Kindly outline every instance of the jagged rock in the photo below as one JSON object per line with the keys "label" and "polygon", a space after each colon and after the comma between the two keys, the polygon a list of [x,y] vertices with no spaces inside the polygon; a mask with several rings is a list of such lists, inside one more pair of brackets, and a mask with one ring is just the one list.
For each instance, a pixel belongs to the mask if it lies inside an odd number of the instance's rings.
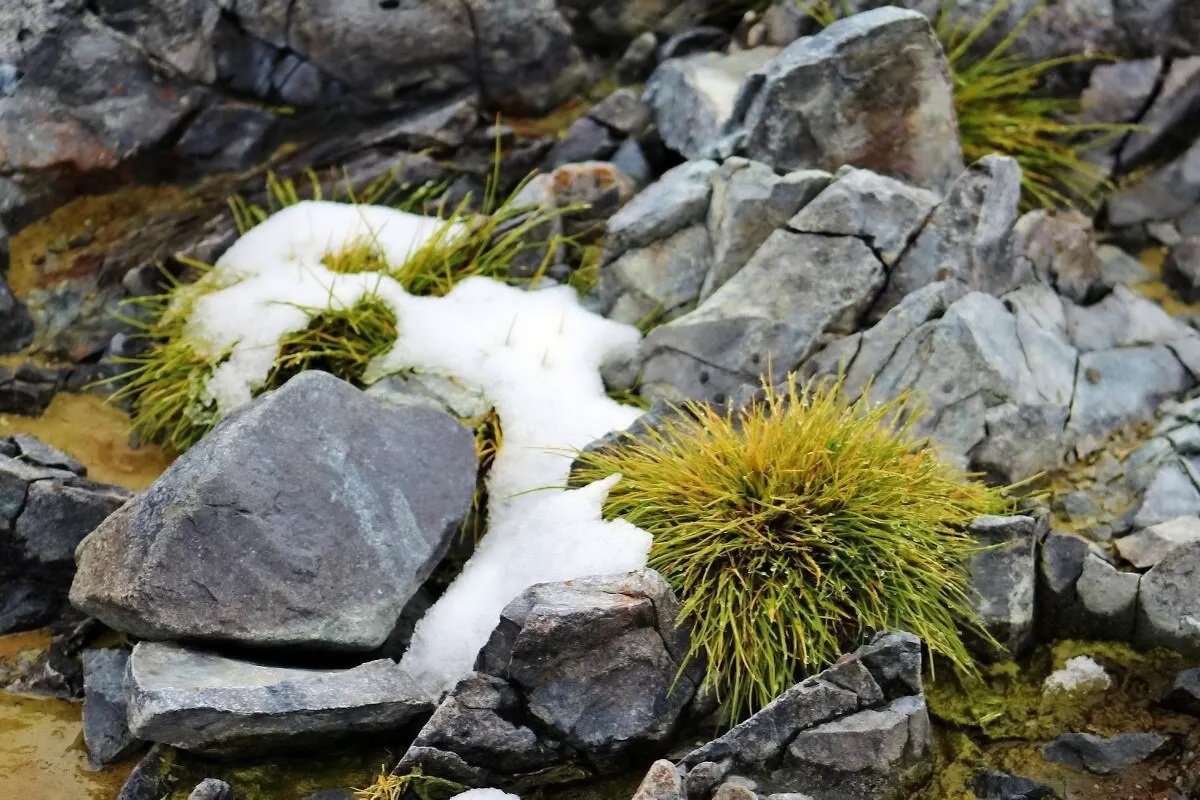
{"label": "jagged rock", "polygon": [[163,745],[154,745],[132,770],[115,800],[159,800],[171,790],[170,781],[174,759],[174,753],[170,748]]}
{"label": "jagged rock", "polygon": [[557,142],[546,158],[543,167],[549,171],[567,164],[606,159],[615,153],[619,143],[617,136],[608,128],[590,117],[585,116],[571,125],[562,139]]}
{"label": "jagged rock", "polygon": [[758,48],[729,54],[705,53],[668,60],[661,64],[647,82],[642,100],[653,109],[656,124],[665,145],[689,159],[708,157],[722,134],[734,111],[738,88],[747,77],[767,64],[777,51],[771,48]]}
{"label": "jagged rock", "polygon": [[968,566],[971,582],[977,596],[975,607],[985,628],[1006,651],[1009,657],[1018,658],[1034,644],[1035,559],[1040,531],[1038,521],[1028,516],[980,517],[971,524],[970,533],[986,548],[973,556]]}
{"label": "jagged rock", "polygon": [[862,240],[849,237],[829,237],[776,230],[741,270],[692,312],[653,330],[643,342],[643,395],[653,399],[722,399],[767,373],[776,381],[813,351],[824,333],[851,333],[885,281],[884,267]]}
{"label": "jagged rock", "polygon": [[1057,800],[1058,794],[1050,787],[1025,778],[998,771],[989,770],[977,774],[973,784],[973,788],[976,800]]}
{"label": "jagged rock", "polygon": [[625,85],[643,82],[649,77],[655,68],[658,43],[657,38],[653,32],[647,31],[635,37],[629,44],[613,68],[613,77],[618,83]]}
{"label": "jagged rock", "polygon": [[232,800],[233,796],[232,789],[229,784],[221,780],[213,778],[206,778],[193,788],[187,800]]}
{"label": "jagged rock", "polygon": [[1109,738],[1083,733],[1064,733],[1043,748],[1046,761],[1065,765],[1077,770],[1083,770],[1102,775],[1112,774],[1145,760],[1165,744],[1167,740],[1161,735],[1154,733],[1124,733]]}
{"label": "jagged rock", "polygon": [[[259,646],[303,646],[327,649],[370,650],[384,643],[405,604],[444,555],[474,492],[476,472],[472,435],[453,418],[427,406],[386,409],[356,389],[324,372],[305,372],[238,411],[174,463],[155,484],[108,519],[79,546],[71,602],[113,627],[148,639],[177,638],[231,642]],[[296,426],[296,419],[320,420],[321,425]]]}
{"label": "jagged rock", "polygon": [[84,692],[83,717],[83,734],[92,768],[100,769],[124,759],[137,749],[141,743],[130,733],[127,722],[128,699],[127,669],[129,661],[129,653],[122,650],[87,650],[82,653]]}
{"label": "jagged rock", "polygon": [[1200,139],[1188,150],[1131,185],[1116,192],[1107,199],[1106,205],[1109,224],[1115,226],[1125,226],[1148,222],[1173,219],[1182,215],[1200,202]]}
{"label": "jagged rock", "polygon": [[1096,299],[1103,286],[1099,257],[1095,249],[1094,235],[1090,218],[1077,211],[1055,212],[1036,210],[1023,215],[1014,226],[1012,255],[1023,263],[1019,270],[1020,274],[1031,274],[1039,280],[1055,287],[1061,295],[1081,304]]}
{"label": "jagged rock", "polygon": [[1021,187],[1021,170],[1016,160],[992,154],[971,165],[950,187],[943,201],[935,208],[917,237],[892,270],[888,286],[877,304],[878,312],[888,310],[913,291],[936,281],[955,279],[976,290],[999,295],[1019,285],[1026,278],[1018,270],[1021,265],[1012,256],[1012,230],[1018,218]]}
{"label": "jagged rock", "polygon": [[1194,383],[1192,375],[1180,362],[1174,351],[1163,345],[1122,348],[1081,354],[1079,364],[1080,380],[1076,381],[1076,390],[1066,431],[1078,438],[1086,436],[1097,442],[1118,426],[1129,420],[1150,418],[1161,401],[1182,392]]}
{"label": "jagged rock", "polygon": [[1115,543],[1120,556],[1139,569],[1146,569],[1152,567],[1164,558],[1172,550],[1181,545],[1200,541],[1200,518],[1193,516],[1184,516],[1171,519],[1146,528],[1134,534],[1120,538]]}
{"label": "jagged rock", "polygon": [[1102,244],[1097,246],[1096,251],[1098,262],[1097,267],[1104,283],[1109,286],[1120,284],[1131,285],[1150,280],[1153,274],[1138,260],[1120,248],[1110,244]]}
{"label": "jagged rock", "polygon": [[[34,334],[34,324],[24,304],[13,295],[4,278],[0,276],[0,353],[14,353],[20,351],[32,341]],[[8,263],[8,235],[0,223],[0,273],[7,273]]]}
{"label": "jagged rock", "polygon": [[369,662],[349,670],[318,670],[268,666],[165,643],[141,642],[134,648],[129,667],[129,727],[134,736],[206,755],[227,756],[286,751],[325,744],[340,737],[398,731],[431,708],[407,673],[388,659]]}
{"label": "jagged rock", "polygon": [[1200,237],[1192,237],[1182,241],[1171,249],[1164,264],[1163,280],[1186,302],[1193,303],[1200,299]]}
{"label": "jagged rock", "polygon": [[268,135],[276,123],[275,115],[264,109],[247,103],[229,102],[207,107],[191,122],[175,146],[178,153],[185,158],[211,171],[247,169],[264,159]]}
{"label": "jagged rock", "polygon": [[937,204],[937,198],[933,193],[867,170],[844,166],[838,172],[832,183],[789,220],[788,227],[796,232],[852,236],[864,240],[885,266],[892,267]]}
{"label": "jagged rock", "polygon": [[1090,74],[1088,86],[1081,95],[1080,120],[1086,122],[1111,123],[1125,123],[1134,122],[1142,115],[1154,94],[1163,68],[1163,59],[1158,57],[1096,65]]}
{"label": "jagged rock", "polygon": [[1080,577],[1075,587],[1079,604],[1076,610],[1077,628],[1087,631],[1089,638],[1128,641],[1133,635],[1141,576],[1136,573],[1126,573],[1117,569],[1095,553],[1089,553],[1084,561]]}
{"label": "jagged rock", "polygon": [[633,800],[685,800],[681,776],[676,768],[670,761],[660,760],[653,763],[633,796]]}
{"label": "jagged rock", "polygon": [[743,267],[773,231],[781,227],[828,185],[833,176],[820,170],[801,170],[781,176],[764,164],[735,157],[726,160],[712,176],[712,195],[707,218],[707,227],[713,247],[712,263],[700,294],[700,300],[706,299]]}
{"label": "jagged rock", "polygon": [[1165,74],[1152,103],[1136,121],[1148,129],[1131,132],[1121,148],[1121,165],[1124,170],[1131,170],[1148,162],[1160,151],[1163,145],[1180,134],[1179,126],[1195,119],[1200,112],[1200,57],[1174,59]]}
{"label": "jagged rock", "polygon": [[1139,574],[1121,572],[1091,550],[1088,541],[1071,534],[1051,533],[1042,542],[1038,572],[1037,601],[1039,636],[1044,640],[1063,638],[1128,641],[1132,637],[1140,580]]}
{"label": "jagged rock", "polygon": [[1191,656],[1200,655],[1200,543],[1191,543],[1175,548],[1142,577],[1137,606],[1136,641],[1142,647],[1169,647]]}
{"label": "jagged rock", "polygon": [[710,266],[712,247],[707,231],[702,225],[693,225],[645,247],[630,251],[602,268],[598,292],[609,318],[636,326],[646,320],[669,321],[693,309]]}
{"label": "jagged rock", "polygon": [[613,773],[628,767],[631,758],[666,748],[703,676],[698,664],[681,671],[689,646],[688,631],[676,627],[677,605],[668,585],[655,572],[644,570],[626,575],[597,577],[533,586],[506,607],[476,666],[480,673],[461,681],[438,708],[401,761],[402,768],[419,767],[427,774],[521,791],[530,787],[578,779],[587,775]]}
{"label": "jagged rock", "polygon": [[888,7],[841,19],[814,36],[798,40],[746,78],[738,94],[728,126],[738,153],[781,169],[819,168],[831,171],[848,164],[893,177],[939,192],[945,191],[962,169],[948,65],[928,20],[914,12]]}
{"label": "jagged rock", "polygon": [[1180,671],[1177,675],[1168,694],[1163,698],[1162,703],[1166,707],[1200,717],[1200,668],[1191,668]]}
{"label": "jagged rock", "polygon": [[587,116],[623,137],[640,137],[652,122],[652,111],[640,98],[634,90],[627,88],[619,88],[589,110]]}
{"label": "jagged rock", "polygon": [[1172,459],[1158,466],[1145,488],[1141,503],[1133,519],[1134,528],[1145,528],[1180,516],[1200,514],[1200,492],[1191,476],[1195,459]]}
{"label": "jagged rock", "polygon": [[610,263],[630,250],[647,246],[692,225],[702,223],[708,211],[711,192],[710,176],[719,166],[713,161],[696,161],[686,163],[669,171],[658,181],[640,193],[620,211],[609,219],[602,263]]}

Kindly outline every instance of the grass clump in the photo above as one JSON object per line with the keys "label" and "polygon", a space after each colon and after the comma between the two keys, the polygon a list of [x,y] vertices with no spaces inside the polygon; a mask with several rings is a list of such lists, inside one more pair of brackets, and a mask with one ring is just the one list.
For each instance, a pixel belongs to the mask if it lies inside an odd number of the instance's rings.
{"label": "grass clump", "polygon": [[369,786],[355,790],[356,800],[441,800],[448,800],[456,795],[466,791],[468,787],[446,779],[426,775],[418,768],[408,773],[398,774],[381,769],[375,781]]}
{"label": "grass clump", "polygon": [[[947,56],[951,70],[961,146],[965,160],[970,164],[992,152],[1013,157],[1022,167],[1023,204],[1026,209],[1037,207],[1052,209],[1079,205],[1093,211],[1112,187],[1106,168],[1087,159],[1086,152],[1138,128],[1130,125],[1071,121],[1082,108],[1078,99],[1049,96],[1042,90],[1046,77],[1058,68],[1071,64],[1106,59],[1101,55],[1079,54],[1036,60],[1011,52],[1020,35],[1044,10],[1047,0],[1039,0],[1004,37],[982,55],[976,47],[1012,4],[1012,0],[996,0],[989,11],[971,27],[953,16],[951,3],[944,3],[934,26]],[[846,0],[812,0],[803,8],[819,25],[828,25],[851,12]]]}
{"label": "grass clump", "polygon": [[965,563],[979,547],[964,529],[977,515],[1002,512],[1008,504],[1001,490],[984,486],[941,461],[925,440],[914,437],[906,397],[877,405],[865,398],[848,402],[839,383],[799,387],[793,375],[784,388],[766,391],[765,398],[736,410],[720,411],[706,405],[689,404],[655,431],[613,447],[581,455],[584,482],[621,473],[604,506],[605,518],[621,517],[653,534],[649,566],[659,571],[680,595],[682,617],[693,626],[692,656],[708,656],[708,682],[734,716],[759,709],[796,681],[798,674],[827,666],[868,631],[901,628],[921,636],[933,652],[969,672],[973,666],[958,626],[988,639],[973,611]]}
{"label": "grass clump", "polygon": [[266,385],[273,387],[280,386],[295,375],[307,370],[318,370],[328,372],[360,387],[369,362],[391,349],[398,335],[396,315],[389,306],[376,296],[369,293],[349,308],[303,308],[310,321],[306,329],[286,335],[280,343],[280,350]]}

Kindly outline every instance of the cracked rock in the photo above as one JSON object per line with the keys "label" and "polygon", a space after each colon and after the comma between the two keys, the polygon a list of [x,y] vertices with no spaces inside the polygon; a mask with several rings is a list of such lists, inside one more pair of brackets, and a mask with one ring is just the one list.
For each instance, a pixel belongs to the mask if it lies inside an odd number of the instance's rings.
{"label": "cracked rock", "polygon": [[1142,577],[1137,606],[1136,643],[1144,647],[1168,647],[1193,657],[1200,655],[1200,543],[1189,543],[1176,548],[1169,553]]}
{"label": "cracked rock", "polygon": [[1039,527],[1037,520],[1027,516],[981,517],[972,522],[970,532],[985,549],[972,557],[968,567],[972,585],[978,597],[975,606],[984,627],[1012,658],[1020,657],[1033,646],[1034,636],[1035,557],[1038,545]]}
{"label": "cracked rock", "polygon": [[1193,516],[1184,516],[1171,519],[1146,528],[1134,534],[1116,540],[1116,547],[1121,556],[1139,569],[1147,569],[1158,563],[1175,548],[1188,543],[1200,542],[1200,518]]}
{"label": "cracked rock", "polygon": [[[117,511],[79,546],[71,602],[111,627],[148,639],[183,638],[268,647],[295,646],[339,650],[369,651],[385,642],[405,604],[443,556],[471,499],[477,474],[471,433],[448,414],[420,404],[390,410],[328,373],[305,372],[237,412],[176,461],[152,487]],[[296,419],[319,420],[320,424],[296,426]]]}
{"label": "cracked rock", "polygon": [[1114,773],[1145,760],[1165,744],[1167,740],[1161,735],[1154,733],[1124,733],[1108,738],[1085,733],[1067,733],[1061,735],[1044,747],[1043,751],[1046,761],[1065,765],[1077,770],[1085,770],[1094,774],[1106,775]]}

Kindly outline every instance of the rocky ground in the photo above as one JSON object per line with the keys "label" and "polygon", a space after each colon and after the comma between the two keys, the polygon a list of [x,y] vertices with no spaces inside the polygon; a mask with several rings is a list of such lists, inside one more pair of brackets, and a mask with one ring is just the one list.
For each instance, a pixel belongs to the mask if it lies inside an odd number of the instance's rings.
{"label": "rocky ground", "polygon": [[[0,351],[0,639],[0,797],[346,800],[383,770],[422,778],[366,800],[447,799],[474,786],[542,798],[666,800],[1181,799],[1200,797],[1200,53],[1200,8],[1191,0],[1105,4],[1060,0],[1017,31],[1011,51],[1031,58],[1107,54],[1051,73],[1053,91],[1081,99],[1079,122],[1130,125],[1087,156],[1112,183],[1098,208],[1043,210],[1023,201],[1022,165],[1002,152],[965,163],[947,58],[930,22],[940,3],[850,1],[857,14],[821,30],[799,0],[741,5],[725,0],[433,0],[259,2],[52,0],[0,10]],[[650,569],[542,582],[506,599],[467,677],[432,695],[406,661],[416,626],[472,553],[458,533],[482,483],[477,444],[462,421],[488,411],[488,400],[435,381],[382,380],[364,392],[323,373],[305,373],[240,410],[183,455],[128,446],[125,417],[97,404],[145,345],[137,336],[148,298],[218,260],[239,236],[228,197],[273,209],[267,183],[292,179],[303,197],[339,197],[381,186],[380,204],[431,182],[449,207],[514,190],[533,171],[520,197],[547,210],[570,242],[551,254],[550,278],[579,288],[587,312],[642,330],[586,380],[637,403],[743,403],[762,381],[843,375],[847,393],[886,401],[912,391],[928,409],[917,425],[950,461],[996,483],[1023,482],[1020,514],[979,518],[969,530],[986,548],[969,565],[979,615],[1004,652],[979,642],[980,680],[956,677],[905,631],[877,631],[737,725],[720,727],[670,585]],[[975,45],[985,50],[1017,25],[1034,1],[1008,3]],[[995,3],[958,0],[953,9],[970,23],[984,18]],[[46,743],[75,736],[79,703],[86,756]],[[546,418],[566,394],[547,382]]]}

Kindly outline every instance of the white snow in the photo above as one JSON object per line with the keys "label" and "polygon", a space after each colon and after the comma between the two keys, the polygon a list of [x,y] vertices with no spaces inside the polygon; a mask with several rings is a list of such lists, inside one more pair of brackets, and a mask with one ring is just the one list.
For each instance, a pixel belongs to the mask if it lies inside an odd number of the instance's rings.
{"label": "white snow", "polygon": [[481,789],[473,789],[455,796],[450,800],[521,800],[518,796],[506,793],[500,790],[492,788],[483,788]]}
{"label": "white snow", "polygon": [[1062,692],[1093,692],[1107,690],[1111,685],[1111,680],[1104,668],[1089,656],[1078,656],[1070,659],[1065,663],[1064,668],[1056,671],[1049,675],[1044,683],[1045,693]]}
{"label": "white snow", "polygon": [[643,568],[650,546],[649,534],[624,521],[603,522],[600,517],[602,503],[616,476],[577,490],[563,490],[575,451],[610,431],[628,426],[641,412],[607,398],[598,370],[605,357],[637,346],[638,331],[583,310],[569,286],[527,291],[484,278],[467,278],[443,298],[411,296],[393,279],[376,273],[334,274],[320,263],[325,253],[372,236],[394,266],[433,235],[442,223],[383,208],[304,202],[277,214],[250,231],[223,255],[207,280],[233,283],[198,300],[190,318],[186,335],[207,353],[230,353],[206,385],[209,397],[225,415],[247,401],[268,376],[281,336],[308,325],[303,307],[348,307],[372,291],[395,311],[400,332],[395,346],[368,369],[368,381],[405,369],[448,375],[485,393],[500,417],[504,442],[489,473],[489,530],[455,582],[421,620],[402,663],[433,699],[471,671],[478,650],[485,644],[504,606],[531,584]]}

